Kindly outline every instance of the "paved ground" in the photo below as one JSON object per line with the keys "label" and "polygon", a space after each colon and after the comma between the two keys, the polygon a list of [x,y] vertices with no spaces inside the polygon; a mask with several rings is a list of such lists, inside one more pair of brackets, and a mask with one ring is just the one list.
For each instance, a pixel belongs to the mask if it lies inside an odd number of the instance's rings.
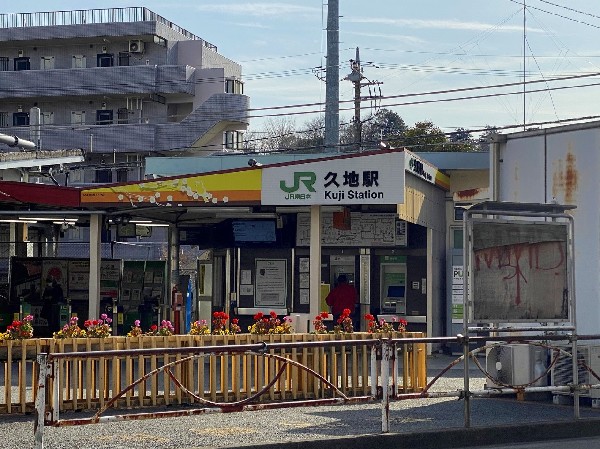
{"label": "paved ground", "polygon": [[[287,409],[202,415],[190,417],[126,422],[114,422],[87,426],[45,429],[45,448],[61,448],[98,449],[103,448],[126,449],[149,448],[155,449],[248,447],[275,448],[285,443],[286,448],[352,449],[373,446],[379,449],[419,447],[419,449],[452,447],[458,448],[476,445],[507,444],[516,442],[578,437],[600,436],[600,410],[585,406],[581,407],[582,420],[573,421],[573,407],[553,404],[551,400],[521,402],[511,398],[493,399],[473,399],[472,404],[472,425],[470,429],[464,429],[464,401],[449,398],[392,402],[390,409],[390,434],[381,434],[381,406],[376,403],[348,406],[336,406]],[[33,428],[32,417],[0,417],[1,448],[11,449],[33,447]],[[437,385],[436,390],[453,391],[462,388],[462,365],[456,365]],[[433,375],[454,358],[435,355],[428,360],[429,373]],[[481,374],[471,368],[472,389],[482,388],[484,380]],[[81,413],[67,416],[80,417]]]}

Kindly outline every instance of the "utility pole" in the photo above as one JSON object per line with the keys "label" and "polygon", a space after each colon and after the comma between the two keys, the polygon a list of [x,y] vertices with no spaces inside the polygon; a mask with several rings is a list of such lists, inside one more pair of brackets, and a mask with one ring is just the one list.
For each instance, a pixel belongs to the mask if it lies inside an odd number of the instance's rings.
{"label": "utility pole", "polygon": [[327,49],[326,72],[326,89],[325,112],[325,128],[324,139],[325,151],[332,152],[339,151],[339,0],[328,0],[327,31]]}
{"label": "utility pole", "polygon": [[[354,133],[355,151],[359,152],[362,151],[362,132],[361,109],[362,96],[361,95],[361,88],[368,86],[378,86],[384,83],[377,81],[370,81],[362,82],[367,79],[363,76],[358,46],[356,49],[356,59],[350,61],[351,71],[352,72],[343,79],[351,81],[354,85]],[[369,99],[377,98],[377,96],[370,95]],[[381,97],[381,91],[378,96]]]}

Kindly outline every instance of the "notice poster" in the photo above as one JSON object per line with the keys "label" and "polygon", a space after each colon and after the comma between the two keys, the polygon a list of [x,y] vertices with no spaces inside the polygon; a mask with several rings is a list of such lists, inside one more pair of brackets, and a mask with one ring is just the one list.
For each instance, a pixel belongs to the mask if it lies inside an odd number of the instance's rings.
{"label": "notice poster", "polygon": [[282,308],[286,307],[287,293],[287,274],[286,269],[287,261],[284,259],[256,259],[255,264],[256,271],[255,276],[255,307],[278,307]]}
{"label": "notice poster", "polygon": [[452,268],[452,302],[451,300],[452,308],[452,316],[453,322],[458,322],[462,321],[463,317],[464,285],[464,269],[462,265],[454,265]]}

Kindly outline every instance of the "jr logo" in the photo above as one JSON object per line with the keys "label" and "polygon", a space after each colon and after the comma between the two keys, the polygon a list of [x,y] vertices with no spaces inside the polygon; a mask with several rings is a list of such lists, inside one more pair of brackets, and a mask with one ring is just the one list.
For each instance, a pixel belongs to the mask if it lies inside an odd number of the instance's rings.
{"label": "jr logo", "polygon": [[300,188],[300,183],[301,181],[309,192],[315,192],[314,185],[316,181],[316,174],[313,172],[294,172],[294,183],[292,187],[288,187],[285,180],[280,180],[280,187],[284,192],[291,193],[298,191]]}

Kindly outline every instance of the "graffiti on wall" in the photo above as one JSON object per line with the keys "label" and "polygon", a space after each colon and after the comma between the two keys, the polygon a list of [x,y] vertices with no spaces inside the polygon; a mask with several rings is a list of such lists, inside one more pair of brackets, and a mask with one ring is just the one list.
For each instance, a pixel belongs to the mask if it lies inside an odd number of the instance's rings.
{"label": "graffiti on wall", "polygon": [[[512,233],[503,228],[502,235],[494,235],[492,246],[483,245],[482,235],[477,237],[481,245],[473,250],[473,316],[476,321],[547,321],[568,319],[566,228],[553,226],[555,232],[548,234],[539,224],[528,228],[514,228]],[[519,227],[524,225],[503,224],[503,226],[514,226]],[[490,229],[482,230],[481,232],[489,233]]]}

